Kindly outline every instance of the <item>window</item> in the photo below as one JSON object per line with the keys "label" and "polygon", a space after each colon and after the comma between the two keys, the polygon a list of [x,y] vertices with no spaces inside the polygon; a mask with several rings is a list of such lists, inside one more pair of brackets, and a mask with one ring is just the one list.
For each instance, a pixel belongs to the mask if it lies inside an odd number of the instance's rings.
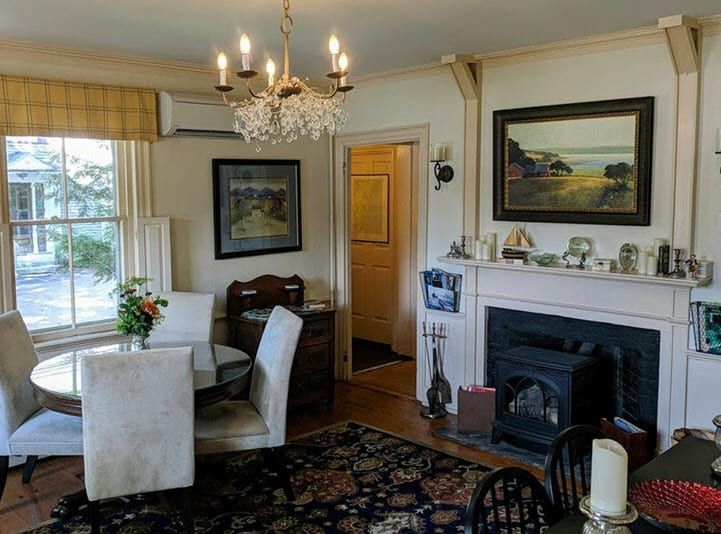
{"label": "window", "polygon": [[12,239],[15,299],[29,329],[35,332],[57,329],[71,329],[112,320],[116,312],[116,298],[112,293],[120,277],[120,238],[121,232],[117,196],[117,177],[113,141],[46,137],[4,137],[7,162],[7,200]]}

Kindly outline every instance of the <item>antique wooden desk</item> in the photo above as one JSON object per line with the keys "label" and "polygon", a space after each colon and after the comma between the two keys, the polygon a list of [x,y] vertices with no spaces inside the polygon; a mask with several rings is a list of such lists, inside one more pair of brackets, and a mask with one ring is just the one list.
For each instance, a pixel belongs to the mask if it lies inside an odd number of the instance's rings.
{"label": "antique wooden desk", "polygon": [[335,343],[335,310],[328,308],[321,310],[308,310],[302,309],[304,289],[303,279],[296,275],[288,278],[283,278],[272,275],[264,275],[248,282],[234,281],[227,289],[227,303],[230,339],[230,345],[239,349],[254,357],[265,326],[265,320],[241,315],[250,310],[270,308],[276,305],[283,305],[298,314],[304,321],[291,375],[289,394],[289,406],[295,406],[316,401],[333,402],[334,391]]}

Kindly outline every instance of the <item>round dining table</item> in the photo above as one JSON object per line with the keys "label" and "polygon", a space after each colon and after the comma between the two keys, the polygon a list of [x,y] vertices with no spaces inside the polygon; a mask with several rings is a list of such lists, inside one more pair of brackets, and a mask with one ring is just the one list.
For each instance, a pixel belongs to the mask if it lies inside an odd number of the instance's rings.
{"label": "round dining table", "polygon": [[[195,407],[199,408],[213,404],[229,398],[241,392],[247,387],[249,374],[252,367],[252,360],[245,352],[231,347],[208,343],[169,342],[159,343],[149,342],[148,349],[192,346],[194,350],[194,373]],[[76,416],[82,416],[82,395],[81,362],[84,356],[131,351],[131,345],[127,342],[101,345],[69,351],[46,360],[36,365],[31,374],[30,379],[34,394],[39,404],[50,410]],[[162,377],[158,377],[157,387],[163,387]]]}

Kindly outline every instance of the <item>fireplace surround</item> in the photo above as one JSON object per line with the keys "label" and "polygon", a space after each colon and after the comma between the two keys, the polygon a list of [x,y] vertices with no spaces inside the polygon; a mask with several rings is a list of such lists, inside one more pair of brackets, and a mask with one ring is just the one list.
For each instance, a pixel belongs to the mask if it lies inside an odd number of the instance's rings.
{"label": "fireplace surround", "polygon": [[[631,328],[656,333],[658,346],[658,363],[655,420],[657,450],[668,448],[673,428],[694,427],[706,428],[718,409],[715,393],[721,380],[721,358],[696,352],[689,345],[689,307],[693,288],[706,284],[709,280],[668,279],[635,274],[605,273],[567,269],[560,267],[515,266],[483,261],[438,258],[447,270],[463,274],[462,302],[460,312],[455,314],[425,311],[425,319],[445,322],[449,336],[445,345],[446,373],[454,390],[462,384],[488,385],[489,373],[493,359],[488,341],[488,318],[494,308]],[[427,387],[425,375],[419,371],[417,375],[417,390],[419,400]],[[637,398],[650,405],[654,402],[637,395],[629,395],[628,403]],[[647,377],[648,372],[631,368],[632,373]],[[582,342],[588,340],[572,335],[563,337]],[[455,403],[451,403],[448,410],[455,413]]]}
{"label": "fireplace surround", "polygon": [[628,326],[494,307],[489,307],[487,311],[486,337],[487,349],[486,384],[499,389],[503,383],[496,378],[497,359],[499,355],[512,351],[517,351],[519,346],[528,346],[552,352],[560,357],[567,353],[569,360],[583,353],[598,360],[594,370],[596,376],[594,398],[595,420],[582,421],[598,425],[600,415],[610,419],[614,416],[622,417],[648,431],[652,447],[656,443],[660,337],[659,331]]}

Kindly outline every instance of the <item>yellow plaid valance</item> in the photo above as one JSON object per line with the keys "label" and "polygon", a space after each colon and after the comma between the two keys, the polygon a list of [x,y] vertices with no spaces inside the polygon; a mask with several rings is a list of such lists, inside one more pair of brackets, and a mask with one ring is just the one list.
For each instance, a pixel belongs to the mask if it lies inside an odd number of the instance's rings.
{"label": "yellow plaid valance", "polygon": [[22,77],[0,75],[0,135],[76,137],[122,140],[138,140],[157,141],[156,100],[153,90],[80,83],[41,80]]}

